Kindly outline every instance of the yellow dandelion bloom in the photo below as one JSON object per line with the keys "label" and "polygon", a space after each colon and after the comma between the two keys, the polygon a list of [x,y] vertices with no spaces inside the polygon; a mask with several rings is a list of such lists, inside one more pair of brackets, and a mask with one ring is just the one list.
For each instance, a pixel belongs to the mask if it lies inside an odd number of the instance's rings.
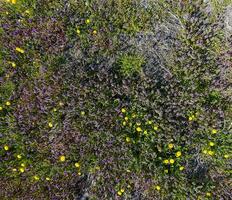
{"label": "yellow dandelion bloom", "polygon": [[18,159],[21,159],[22,157],[19,153],[17,156]]}
{"label": "yellow dandelion bloom", "polygon": [[9,146],[8,145],[4,145],[4,150],[7,151],[9,150]]}
{"label": "yellow dandelion bloom", "polygon": [[18,170],[15,168],[13,168],[12,171],[15,172]]}
{"label": "yellow dandelion bloom", "polygon": [[132,115],[132,118],[135,118],[136,116],[136,114],[134,112]]}
{"label": "yellow dandelion bloom", "polygon": [[64,155],[63,155],[59,157],[59,160],[62,162],[64,162],[66,159]]}
{"label": "yellow dandelion bloom", "polygon": [[184,169],[183,165],[182,167],[181,165],[179,168],[180,171],[183,171]]}
{"label": "yellow dandelion bloom", "polygon": [[170,143],[169,145],[168,143],[168,148],[171,149],[175,146],[174,145]]}
{"label": "yellow dandelion bloom", "polygon": [[230,155],[226,154],[225,153],[224,158],[228,159],[226,158],[229,158],[229,156]]}
{"label": "yellow dandelion bloom", "polygon": [[54,125],[50,122],[49,121],[48,125],[51,129],[53,126]]}
{"label": "yellow dandelion bloom", "polygon": [[78,175],[81,176],[81,172],[78,172]]}
{"label": "yellow dandelion bloom", "polygon": [[208,155],[213,156],[214,155],[214,151],[210,151],[212,150],[208,151]]}
{"label": "yellow dandelion bloom", "polygon": [[89,24],[90,23],[90,19],[86,19],[85,23],[86,21],[86,24]]}
{"label": "yellow dandelion bloom", "polygon": [[203,153],[206,154],[208,153],[207,150],[203,150]]}
{"label": "yellow dandelion bloom", "polygon": [[169,160],[170,164],[174,164],[175,160],[173,159],[171,159]]}
{"label": "yellow dandelion bloom", "polygon": [[75,167],[79,168],[80,167],[80,163],[76,162],[78,163],[75,163]]}
{"label": "yellow dandelion bloom", "polygon": [[22,174],[25,170],[23,167],[20,167],[19,170]]}
{"label": "yellow dandelion bloom", "polygon": [[157,126],[154,126],[154,129],[155,131],[159,129],[158,128]]}
{"label": "yellow dandelion bloom", "polygon": [[191,116],[189,116],[188,120],[191,121],[193,120],[193,117]]}
{"label": "yellow dandelion bloom", "polygon": [[212,134],[216,134],[217,132],[217,130],[216,129],[212,129]]}
{"label": "yellow dandelion bloom", "polygon": [[22,49],[18,47],[16,47],[15,50],[18,51],[18,52],[23,54],[25,51]]}
{"label": "yellow dandelion bloom", "polygon": [[158,185],[154,187],[156,188],[155,189],[159,191],[160,191],[161,187]]}
{"label": "yellow dandelion bloom", "polygon": [[119,191],[116,193],[120,196],[123,194],[121,193],[123,192]]}
{"label": "yellow dandelion bloom", "polygon": [[145,130],[144,133],[146,136],[148,134],[147,130]]}
{"label": "yellow dandelion bloom", "polygon": [[83,111],[81,111],[81,115],[84,116],[85,114],[85,112]]}
{"label": "yellow dandelion bloom", "polygon": [[65,104],[63,102],[59,102],[59,106],[63,106]]}
{"label": "yellow dandelion bloom", "polygon": [[81,32],[78,28],[76,31],[77,34],[80,34]]}
{"label": "yellow dandelion bloom", "polygon": [[25,167],[25,164],[23,163],[21,163],[21,167]]}
{"label": "yellow dandelion bloom", "polygon": [[58,110],[55,108],[53,108],[53,111],[56,112]]}
{"label": "yellow dandelion bloom", "polygon": [[165,164],[169,164],[169,159],[168,161],[167,159],[162,162]]}
{"label": "yellow dandelion bloom", "polygon": [[121,110],[122,113],[125,113],[126,111],[125,107],[124,109],[123,107]]}
{"label": "yellow dandelion bloom", "polygon": [[123,188],[119,190],[122,192],[123,194],[125,191]]}
{"label": "yellow dandelion bloom", "polygon": [[128,117],[123,118],[126,120],[124,121],[128,121]]}
{"label": "yellow dandelion bloom", "polygon": [[35,175],[35,176],[32,177],[37,181],[40,179],[39,176]]}
{"label": "yellow dandelion bloom", "polygon": [[0,106],[0,111],[3,110],[3,107]]}
{"label": "yellow dandelion bloom", "polygon": [[125,126],[126,125],[126,121],[123,121],[123,126]]}
{"label": "yellow dandelion bloom", "polygon": [[179,151],[178,152],[177,151],[175,155],[177,156],[175,157],[179,157],[183,154]]}
{"label": "yellow dandelion bloom", "polygon": [[163,171],[166,173],[168,173],[169,172],[167,168],[166,170]]}
{"label": "yellow dandelion bloom", "polygon": [[7,63],[11,64],[12,67],[16,67],[16,63],[14,62],[9,62]]}
{"label": "yellow dandelion bloom", "polygon": [[6,106],[10,106],[11,105],[10,101],[7,101],[5,104]]}
{"label": "yellow dandelion bloom", "polygon": [[97,33],[97,31],[95,30],[93,30],[93,34],[96,35]]}
{"label": "yellow dandelion bloom", "polygon": [[140,132],[142,131],[141,127],[137,127],[136,129],[139,133]]}
{"label": "yellow dandelion bloom", "polygon": [[152,121],[149,120],[148,123],[150,126],[152,123]]}
{"label": "yellow dandelion bloom", "polygon": [[214,142],[209,142],[209,145],[212,147],[215,145]]}
{"label": "yellow dandelion bloom", "polygon": [[131,141],[130,137],[126,137],[126,142],[130,143],[129,142]]}
{"label": "yellow dandelion bloom", "polygon": [[11,0],[11,1],[12,4],[16,4],[17,1],[15,0]]}
{"label": "yellow dandelion bloom", "polygon": [[48,177],[44,178],[48,181],[51,179]]}
{"label": "yellow dandelion bloom", "polygon": [[212,195],[212,194],[208,192],[207,191],[206,196],[211,197]]}
{"label": "yellow dandelion bloom", "polygon": [[30,14],[30,11],[28,10],[25,11],[26,14]]}

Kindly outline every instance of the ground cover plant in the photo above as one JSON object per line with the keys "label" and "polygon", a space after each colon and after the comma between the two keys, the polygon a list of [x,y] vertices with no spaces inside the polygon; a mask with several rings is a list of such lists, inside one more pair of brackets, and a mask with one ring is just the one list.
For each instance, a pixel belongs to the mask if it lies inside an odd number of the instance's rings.
{"label": "ground cover plant", "polygon": [[142,200],[183,200],[187,199],[200,200],[214,199],[231,200],[232,192],[231,172],[232,132],[232,44],[231,35],[225,31],[224,11],[232,2],[226,1],[151,0],[0,0],[0,6],[0,199],[16,199],[31,200],[50,199],[55,200],[72,199],[109,200],[113,199]]}

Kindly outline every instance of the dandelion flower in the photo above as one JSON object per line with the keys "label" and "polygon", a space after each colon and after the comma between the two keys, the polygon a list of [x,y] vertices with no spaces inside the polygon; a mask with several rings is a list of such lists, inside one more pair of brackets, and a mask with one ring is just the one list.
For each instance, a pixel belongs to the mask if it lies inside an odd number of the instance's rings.
{"label": "dandelion flower", "polygon": [[175,146],[174,145],[170,143],[169,145],[168,143],[168,148],[171,149]]}
{"label": "dandelion flower", "polygon": [[93,34],[96,35],[97,33],[97,31],[95,30],[93,30]]}
{"label": "dandelion flower", "polygon": [[216,129],[212,129],[212,134],[216,134],[217,132],[217,130]]}
{"label": "dandelion flower", "polygon": [[152,123],[152,121],[149,120],[148,123],[150,126]]}
{"label": "dandelion flower", "polygon": [[16,0],[11,0],[12,5],[13,4],[16,4]]}
{"label": "dandelion flower", "polygon": [[44,178],[48,181],[51,179],[48,177]]}
{"label": "dandelion flower", "polygon": [[203,150],[203,153],[206,154],[207,154],[207,150]]}
{"label": "dandelion flower", "polygon": [[123,107],[121,110],[122,113],[125,113],[126,111],[125,107],[124,109]]}
{"label": "dandelion flower", "polygon": [[66,158],[65,157],[64,155],[63,155],[59,157],[59,160],[62,162],[64,162]]}
{"label": "dandelion flower", "polygon": [[78,34],[80,34],[81,33],[79,29],[77,29],[76,32]]}
{"label": "dandelion flower", "polygon": [[51,129],[53,126],[54,125],[50,122],[49,121],[48,125]]}
{"label": "dandelion flower", "polygon": [[175,160],[173,159],[171,159],[169,160],[170,164],[174,164]]}
{"label": "dandelion flower", "polygon": [[187,119],[190,121],[194,120],[193,119],[193,117],[191,116]]}
{"label": "dandelion flower", "polygon": [[126,125],[126,121],[123,121],[123,126],[125,126]]}
{"label": "dandelion flower", "polygon": [[81,172],[78,172],[79,177],[81,174]]}
{"label": "dandelion flower", "polygon": [[19,170],[22,174],[25,170],[23,167],[20,167]]}
{"label": "dandelion flower", "polygon": [[83,111],[81,111],[81,115],[84,116],[85,114],[85,112]]}
{"label": "dandelion flower", "polygon": [[138,127],[135,129],[139,132],[141,132],[143,130],[139,127]]}
{"label": "dandelion flower", "polygon": [[25,51],[22,49],[18,47],[16,47],[15,50],[18,51],[18,52],[23,54]]}
{"label": "dandelion flower", "polygon": [[128,121],[128,117],[123,118],[126,120],[124,121]]}
{"label": "dandelion flower", "polygon": [[8,145],[4,145],[4,150],[7,151],[9,150],[9,146]]}
{"label": "dandelion flower", "polygon": [[178,152],[177,151],[175,155],[177,156],[175,157],[179,157],[183,154],[179,151]]}
{"label": "dandelion flower", "polygon": [[129,142],[131,141],[129,137],[126,137],[126,142],[130,143]]}
{"label": "dandelion flower", "polygon": [[12,171],[15,172],[18,170],[15,168],[13,168]]}
{"label": "dandelion flower", "polygon": [[90,23],[90,19],[86,19],[85,23],[86,21],[86,24],[89,24]]}
{"label": "dandelion flower", "polygon": [[123,192],[119,191],[116,193],[120,196],[123,194],[121,193]]}
{"label": "dandelion flower", "polygon": [[77,162],[76,164],[75,162],[75,167],[79,168],[80,166],[81,165]]}
{"label": "dandelion flower", "polygon": [[169,164],[169,159],[168,161],[167,159],[162,162],[165,164]]}
{"label": "dandelion flower", "polygon": [[154,126],[154,129],[155,131],[159,129],[158,128],[157,126]]}
{"label": "dandelion flower", "polygon": [[214,142],[209,142],[209,145],[212,147],[215,145]]}
{"label": "dandelion flower", "polygon": [[23,163],[21,163],[21,167],[25,167],[25,164]]}
{"label": "dandelion flower", "polygon": [[180,171],[183,171],[184,169],[183,165],[182,167],[181,165],[179,168]]}
{"label": "dandelion flower", "polygon": [[37,181],[40,179],[39,176],[35,175],[35,176],[32,177]]}
{"label": "dandelion flower", "polygon": [[229,156],[230,155],[226,154],[225,153],[224,158],[228,159],[226,158],[229,158]]}
{"label": "dandelion flower", "polygon": [[21,159],[22,157],[19,153],[17,156],[18,159]]}
{"label": "dandelion flower", "polygon": [[6,104],[6,106],[10,106],[11,105],[10,101],[8,101],[4,104]]}
{"label": "dandelion flower", "polygon": [[166,173],[168,173],[168,169],[167,169],[163,171]]}
{"label": "dandelion flower", "polygon": [[147,130],[145,130],[144,133],[146,136],[148,134]]}
{"label": "dandelion flower", "polygon": [[207,191],[206,196],[211,197],[212,195],[212,194],[208,192]]}
{"label": "dandelion flower", "polygon": [[0,111],[4,110],[2,109],[4,108],[0,106]]}
{"label": "dandelion flower", "polygon": [[210,151],[212,150],[208,151],[208,155],[213,156],[214,155],[214,151]]}
{"label": "dandelion flower", "polygon": [[119,190],[122,192],[123,194],[125,191],[123,188]]}
{"label": "dandelion flower", "polygon": [[161,187],[158,185],[154,187],[156,188],[155,189],[159,191],[160,191]]}
{"label": "dandelion flower", "polygon": [[132,115],[132,118],[135,118],[136,116],[136,114],[134,112]]}

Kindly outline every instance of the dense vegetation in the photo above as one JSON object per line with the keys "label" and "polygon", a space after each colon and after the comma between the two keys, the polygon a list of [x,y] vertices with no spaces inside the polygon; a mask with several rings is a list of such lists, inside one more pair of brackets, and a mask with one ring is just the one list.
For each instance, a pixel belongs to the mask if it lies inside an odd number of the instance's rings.
{"label": "dense vegetation", "polygon": [[0,4],[0,186],[0,199],[36,199],[93,199],[99,200],[120,199],[143,200],[228,199],[232,197],[232,184],[231,180],[232,170],[231,156],[232,150],[232,65],[231,54],[232,42],[228,33],[225,34],[223,9],[232,2],[227,0],[219,6],[217,1],[212,1],[211,7],[202,1],[126,0],[2,0]]}

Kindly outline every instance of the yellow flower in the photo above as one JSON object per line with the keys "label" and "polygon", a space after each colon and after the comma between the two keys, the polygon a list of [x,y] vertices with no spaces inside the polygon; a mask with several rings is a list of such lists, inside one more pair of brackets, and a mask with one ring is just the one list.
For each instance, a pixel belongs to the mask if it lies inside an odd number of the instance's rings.
{"label": "yellow flower", "polygon": [[77,34],[80,34],[81,33],[79,29],[76,30]]}
{"label": "yellow flower", "polygon": [[12,171],[15,172],[18,170],[15,168],[13,168]]}
{"label": "yellow flower", "polygon": [[152,121],[149,120],[148,123],[150,126],[152,123]]}
{"label": "yellow flower", "polygon": [[51,179],[48,177],[44,178],[48,181]]}
{"label": "yellow flower", "polygon": [[178,152],[177,151],[175,155],[177,156],[175,157],[179,157],[183,154],[179,151]]}
{"label": "yellow flower", "polygon": [[121,193],[123,192],[119,191],[116,193],[120,196],[123,194]]}
{"label": "yellow flower", "polygon": [[126,137],[126,142],[130,143],[129,142],[131,141],[129,137]]}
{"label": "yellow flower", "polygon": [[229,158],[229,156],[230,155],[226,154],[225,153],[224,158],[228,159],[226,158]]}
{"label": "yellow flower", "polygon": [[216,134],[217,132],[217,130],[216,129],[212,129],[212,134]]}
{"label": "yellow flower", "polygon": [[126,111],[125,107],[124,109],[123,107],[121,110],[122,113],[125,113]]}
{"label": "yellow flower", "polygon": [[19,153],[17,156],[18,159],[21,159],[22,157]]}
{"label": "yellow flower", "polygon": [[81,115],[84,116],[85,114],[85,112],[83,111],[81,111]]}
{"label": "yellow flower", "polygon": [[167,159],[162,162],[165,164],[169,164],[169,159],[168,161]]}
{"label": "yellow flower", "polygon": [[119,190],[123,193],[126,191],[123,189]]}
{"label": "yellow flower", "polygon": [[39,176],[35,175],[35,176],[32,177],[37,181],[40,179]]}
{"label": "yellow flower", "polygon": [[173,159],[171,159],[169,160],[170,164],[172,164],[176,161]]}
{"label": "yellow flower", "polygon": [[135,118],[136,116],[136,114],[134,112],[132,115],[132,118]]}
{"label": "yellow flower", "polygon": [[23,167],[20,167],[19,170],[22,174],[25,170]]}
{"label": "yellow flower", "polygon": [[16,0],[11,0],[12,5],[13,4],[16,4]]}
{"label": "yellow flower", "polygon": [[63,155],[59,157],[59,160],[62,162],[64,162],[66,158],[65,157],[64,155]]}
{"label": "yellow flower", "polygon": [[96,35],[97,33],[97,31],[95,30],[93,30],[93,34]]}
{"label": "yellow flower", "polygon": [[192,121],[193,119],[193,117],[191,115],[189,118],[189,121]]}
{"label": "yellow flower", "polygon": [[147,135],[148,133],[146,129],[144,132],[144,135]]}
{"label": "yellow flower", "polygon": [[80,166],[81,165],[77,162],[76,164],[75,162],[75,167],[79,168]]}
{"label": "yellow flower", "polygon": [[214,151],[210,151],[212,150],[208,151],[208,153],[211,157],[212,156],[214,155]]}
{"label": "yellow flower", "polygon": [[163,171],[166,173],[168,173],[168,169],[167,169]]}
{"label": "yellow flower", "polygon": [[8,145],[4,145],[4,150],[7,151],[9,150],[9,146]]}
{"label": "yellow flower", "polygon": [[184,169],[183,165],[182,167],[181,165],[179,168],[180,171],[183,171]]}
{"label": "yellow flower", "polygon": [[23,54],[24,52],[24,50],[18,47],[16,47],[15,50]]}
{"label": "yellow flower", "polygon": [[26,14],[30,14],[30,11],[28,10],[25,11]]}
{"label": "yellow flower", "polygon": [[154,126],[154,129],[155,131],[159,129],[158,128],[157,126]]}
{"label": "yellow flower", "polygon": [[54,125],[50,122],[49,121],[48,125],[51,129],[53,126]]}
{"label": "yellow flower", "polygon": [[139,132],[141,132],[143,130],[139,127],[138,127],[135,129]]}
{"label": "yellow flower", "polygon": [[174,145],[170,143],[169,145],[168,143],[168,148],[171,149],[175,146]]}
{"label": "yellow flower", "polygon": [[21,163],[21,167],[25,167],[25,164],[23,163]]}
{"label": "yellow flower", "polygon": [[203,153],[206,154],[207,154],[207,150],[203,150]]}
{"label": "yellow flower", "polygon": [[211,197],[212,194],[208,192],[207,191],[206,196]]}
{"label": "yellow flower", "polygon": [[58,110],[55,108],[53,108],[53,111],[56,112]]}
{"label": "yellow flower", "polygon": [[124,121],[128,121],[128,117],[123,118],[126,120]]}
{"label": "yellow flower", "polygon": [[59,106],[63,106],[65,104],[63,102],[59,102]]}
{"label": "yellow flower", "polygon": [[3,107],[0,106],[0,111],[3,110]]}
{"label": "yellow flower", "polygon": [[16,66],[15,62],[9,62],[7,63],[11,64],[12,67],[16,67]]}
{"label": "yellow flower", "polygon": [[100,170],[100,167],[98,166],[95,167],[96,170]]}
{"label": "yellow flower", "polygon": [[214,142],[209,142],[209,145],[212,147],[215,145]]}
{"label": "yellow flower", "polygon": [[6,104],[6,106],[10,106],[12,104],[8,101],[4,104]]}
{"label": "yellow flower", "polygon": [[86,19],[85,23],[86,21],[86,24],[89,24],[90,23],[90,19]]}
{"label": "yellow flower", "polygon": [[78,172],[79,177],[81,174],[81,172]]}
{"label": "yellow flower", "polygon": [[160,191],[161,187],[158,185],[154,188],[159,191]]}
{"label": "yellow flower", "polygon": [[126,121],[123,121],[123,126],[125,126],[126,125]]}

